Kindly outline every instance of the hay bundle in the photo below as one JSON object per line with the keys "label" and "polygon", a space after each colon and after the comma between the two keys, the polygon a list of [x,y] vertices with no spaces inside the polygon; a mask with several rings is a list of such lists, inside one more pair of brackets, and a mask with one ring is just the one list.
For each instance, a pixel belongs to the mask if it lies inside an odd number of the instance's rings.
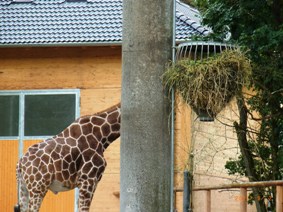
{"label": "hay bundle", "polygon": [[245,55],[245,54],[238,49],[227,50],[206,59],[193,61],[188,58],[179,61],[175,64],[170,65],[163,76],[163,83],[170,91],[173,87],[180,93],[186,103],[190,105],[197,114],[201,111],[205,111],[212,117],[214,117],[221,111],[237,92],[241,91],[242,87],[247,83],[251,72],[251,67],[250,62]]}

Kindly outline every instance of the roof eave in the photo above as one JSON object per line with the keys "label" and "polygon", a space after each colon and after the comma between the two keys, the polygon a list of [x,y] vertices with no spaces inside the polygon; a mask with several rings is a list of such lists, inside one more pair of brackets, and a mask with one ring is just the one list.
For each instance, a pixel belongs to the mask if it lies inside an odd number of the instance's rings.
{"label": "roof eave", "polygon": [[39,43],[31,44],[33,43],[21,44],[0,44],[0,48],[13,48],[36,47],[69,47],[86,46],[118,46],[122,45],[122,42],[120,41],[116,41],[114,42],[85,42],[67,43]]}
{"label": "roof eave", "polygon": [[[0,44],[0,48],[15,48],[34,47],[69,47],[88,46],[122,46],[122,41],[113,41],[111,42],[83,42],[65,43],[39,43],[31,44],[33,43],[21,44]],[[190,41],[190,39],[176,39],[176,44],[179,44],[186,41]]]}

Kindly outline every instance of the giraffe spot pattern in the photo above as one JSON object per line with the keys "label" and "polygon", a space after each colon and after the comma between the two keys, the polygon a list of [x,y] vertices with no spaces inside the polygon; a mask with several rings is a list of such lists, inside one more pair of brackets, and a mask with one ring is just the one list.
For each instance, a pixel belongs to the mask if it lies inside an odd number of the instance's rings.
{"label": "giraffe spot pattern", "polygon": [[102,117],[94,116],[93,118],[92,116],[91,122],[93,125],[100,126],[105,122],[105,119]]}
{"label": "giraffe spot pattern", "polygon": [[116,112],[118,111],[114,112],[110,114],[109,115],[107,119],[107,120],[109,124],[113,124],[118,122],[118,120],[117,120],[119,116],[118,112]]}
{"label": "giraffe spot pattern", "polygon": [[90,117],[83,117],[79,119],[79,123],[82,125],[86,123],[89,123],[90,121]]}
{"label": "giraffe spot pattern", "polygon": [[82,125],[82,131],[84,135],[87,135],[92,133],[92,131],[93,125],[90,123]]}
{"label": "giraffe spot pattern", "polygon": [[100,127],[96,126],[94,126],[93,129],[93,134],[96,138],[99,142],[102,138],[102,133]]}
{"label": "giraffe spot pattern", "polygon": [[101,130],[103,135],[107,137],[109,136],[107,135],[109,135],[111,131],[110,126],[108,123],[106,123],[102,125]]}
{"label": "giraffe spot pattern", "polygon": [[70,134],[69,133],[69,128],[68,128],[64,130],[63,133],[64,137],[68,138]]}
{"label": "giraffe spot pattern", "polygon": [[120,125],[118,123],[114,123],[116,124],[111,125],[111,130],[114,132],[119,132],[120,130]]}
{"label": "giraffe spot pattern", "polygon": [[82,133],[81,130],[80,126],[77,124],[73,124],[72,126],[71,124],[70,131],[70,136],[74,138],[74,139],[78,139]]}
{"label": "giraffe spot pattern", "polygon": [[66,137],[66,141],[67,145],[71,146],[72,147],[76,146],[76,140],[72,138],[68,137],[67,139]]}
{"label": "giraffe spot pattern", "polygon": [[87,149],[89,148],[89,146],[87,142],[85,141],[87,141],[85,137],[83,135],[78,141],[78,148],[80,151],[81,152],[82,152]]}

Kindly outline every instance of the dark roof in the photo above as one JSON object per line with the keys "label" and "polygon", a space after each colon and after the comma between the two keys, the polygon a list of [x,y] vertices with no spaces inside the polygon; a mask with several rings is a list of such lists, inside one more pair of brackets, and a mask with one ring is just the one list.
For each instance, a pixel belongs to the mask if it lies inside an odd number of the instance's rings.
{"label": "dark roof", "polygon": [[[0,0],[0,46],[29,45],[97,45],[99,44],[104,45],[122,44],[122,0],[78,0],[74,1],[60,0],[16,0],[22,2],[15,2],[15,0]],[[192,35],[207,34],[209,31],[200,25],[200,20],[198,11],[193,9],[187,5],[177,1],[176,6],[176,40],[179,41],[189,39]]]}

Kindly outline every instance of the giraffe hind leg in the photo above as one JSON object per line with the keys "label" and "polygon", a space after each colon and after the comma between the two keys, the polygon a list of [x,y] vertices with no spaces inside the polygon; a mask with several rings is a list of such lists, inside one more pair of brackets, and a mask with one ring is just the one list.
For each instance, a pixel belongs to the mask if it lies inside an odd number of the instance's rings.
{"label": "giraffe hind leg", "polygon": [[16,209],[16,207],[17,207],[18,211],[21,212],[27,212],[28,210],[29,194],[29,193],[26,187],[24,182],[21,179],[20,182],[20,199],[18,208],[16,205],[15,208],[15,212],[17,212]]}
{"label": "giraffe hind leg", "polygon": [[94,193],[96,189],[97,183],[97,181],[92,180],[90,184],[88,181],[86,181],[82,182],[79,187],[79,212],[89,212],[89,210],[93,196]]}
{"label": "giraffe hind leg", "polygon": [[34,195],[30,197],[29,202],[29,212],[39,212],[41,204],[46,193],[46,192],[43,194],[32,194]]}
{"label": "giraffe hind leg", "polygon": [[19,191],[18,197],[18,201],[17,205],[14,206],[14,212],[28,212],[28,211],[29,193],[26,186],[25,182],[24,182],[21,170],[21,158],[17,164],[16,169],[16,175],[17,183]]}

